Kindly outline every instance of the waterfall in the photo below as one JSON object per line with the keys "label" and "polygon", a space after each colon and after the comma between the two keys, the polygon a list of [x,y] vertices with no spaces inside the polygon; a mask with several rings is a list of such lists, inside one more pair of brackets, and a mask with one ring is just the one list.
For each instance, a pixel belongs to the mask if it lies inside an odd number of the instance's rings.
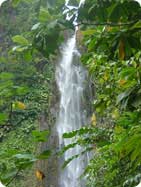
{"label": "waterfall", "polygon": [[[62,48],[62,58],[58,65],[56,72],[56,77],[58,86],[60,93],[60,109],[59,116],[57,122],[57,130],[59,138],[59,142],[60,148],[69,144],[73,140],[67,139],[63,139],[62,137],[63,133],[78,129],[84,125],[85,123],[85,112],[82,108],[82,104],[84,87],[84,81],[86,76],[86,72],[85,71],[80,64],[80,54],[77,49],[76,46],[76,39],[74,34],[66,43]],[[79,158],[75,159],[71,162],[69,164],[64,170],[60,170],[59,187],[83,187],[85,186],[85,182],[81,180],[80,181],[80,176],[82,173],[85,166],[85,164],[86,156],[84,156]],[[80,153],[82,148],[80,146],[76,146],[78,147],[68,150],[64,155],[64,157],[63,161],[66,160],[76,154]]]}

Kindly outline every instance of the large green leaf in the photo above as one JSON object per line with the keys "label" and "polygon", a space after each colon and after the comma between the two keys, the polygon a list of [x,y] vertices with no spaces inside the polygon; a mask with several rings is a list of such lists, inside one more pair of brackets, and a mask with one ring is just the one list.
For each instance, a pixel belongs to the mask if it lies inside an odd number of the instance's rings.
{"label": "large green leaf", "polygon": [[0,81],[3,80],[13,79],[14,77],[15,76],[11,73],[6,72],[2,72],[0,75]]}
{"label": "large green leaf", "polygon": [[13,88],[14,88],[17,95],[25,95],[30,91],[29,87],[25,86],[13,86]]}
{"label": "large green leaf", "polygon": [[93,133],[94,129],[93,128],[83,127],[79,129],[74,131],[64,133],[63,136],[63,138],[71,138],[77,135],[82,135],[88,133]]}
{"label": "large green leaf", "polygon": [[31,30],[37,30],[40,26],[41,23],[39,22],[37,23],[36,24],[32,26]]}
{"label": "large green leaf", "polygon": [[59,155],[62,155],[63,154],[68,150],[75,147],[77,145],[78,145],[77,141],[76,143],[72,143],[62,148],[60,152],[59,150]]}
{"label": "large green leaf", "polygon": [[15,8],[18,4],[19,4],[21,0],[12,0],[12,3]]}
{"label": "large green leaf", "polygon": [[45,131],[33,131],[32,134],[34,138],[35,141],[38,142],[46,142],[48,140],[49,132],[48,130],[43,130]]}
{"label": "large green leaf", "polygon": [[131,93],[132,93],[133,89],[134,88],[130,89],[129,89],[124,92],[120,93],[117,98],[117,104],[119,104],[122,100],[127,99],[127,96],[128,98]]}
{"label": "large green leaf", "polygon": [[33,163],[37,161],[38,160],[33,154],[29,153],[18,153],[20,154],[13,155],[12,159],[13,158],[14,159],[16,167],[19,169],[25,169],[31,167]]}
{"label": "large green leaf", "polygon": [[45,151],[41,153],[41,154],[36,157],[39,159],[48,159],[51,155],[51,150],[45,150]]}
{"label": "large green leaf", "polygon": [[25,46],[23,45],[28,45],[29,43],[27,39],[21,35],[17,35],[13,37],[12,38],[13,42],[15,42],[15,43]]}
{"label": "large green leaf", "polygon": [[[39,17],[39,21],[44,22],[50,21],[52,18],[52,17],[47,9],[43,8],[40,9]],[[36,26],[37,26],[37,25],[36,24]],[[35,27],[35,26],[34,25],[34,27]],[[33,31],[33,28],[32,29]]]}
{"label": "large green leaf", "polygon": [[6,122],[8,118],[8,114],[4,113],[0,113],[0,125]]}
{"label": "large green leaf", "polygon": [[8,183],[11,179],[12,178],[15,176],[16,176],[18,170],[16,169],[18,168],[12,168],[10,169],[5,171],[1,174],[0,178],[3,183]]}

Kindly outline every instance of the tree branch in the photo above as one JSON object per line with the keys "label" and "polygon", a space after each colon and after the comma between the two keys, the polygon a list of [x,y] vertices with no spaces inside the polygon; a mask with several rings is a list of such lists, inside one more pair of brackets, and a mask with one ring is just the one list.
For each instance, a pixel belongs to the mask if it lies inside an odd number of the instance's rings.
{"label": "tree branch", "polygon": [[5,186],[9,186],[9,185],[18,175],[21,169],[19,168],[17,172],[9,181]]}
{"label": "tree branch", "polygon": [[121,23],[117,24],[119,23],[107,22],[99,23],[95,23],[81,22],[74,26],[76,27],[82,25],[95,26],[110,26],[114,27],[119,26],[126,26],[134,24],[139,20],[135,20],[135,21],[125,23]]}

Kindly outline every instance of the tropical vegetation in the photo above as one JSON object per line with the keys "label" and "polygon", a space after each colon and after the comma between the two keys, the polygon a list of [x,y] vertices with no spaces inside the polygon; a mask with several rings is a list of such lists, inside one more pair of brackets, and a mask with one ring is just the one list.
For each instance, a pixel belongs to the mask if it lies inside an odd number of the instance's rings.
{"label": "tropical vegetation", "polygon": [[[91,86],[94,90],[94,95],[91,104],[93,111],[90,115],[91,119],[88,125],[80,129],[64,134],[64,138],[72,138],[72,143],[68,146],[63,148],[62,154],[69,149],[74,147],[79,144],[85,149],[80,155],[76,155],[65,162],[64,166],[77,157],[86,152],[90,152],[91,158],[89,163],[81,177],[87,177],[87,186],[94,187],[133,187],[138,184],[141,179],[141,72],[141,5],[135,0],[86,0],[84,4],[78,8],[77,26],[79,27],[78,36],[78,47],[82,52],[81,62],[88,71]],[[39,117],[44,110],[49,117],[50,98],[51,100],[53,86],[55,61],[57,57],[59,46],[63,41],[65,31],[75,30],[73,23],[76,16],[76,8],[80,2],[74,0],[70,0],[71,5],[76,6],[66,12],[72,15],[70,20],[65,19],[66,15],[62,13],[65,8],[65,2],[62,0],[51,1],[38,0],[34,1],[18,0],[4,1],[1,7],[0,28],[1,33],[0,38],[1,43],[0,70],[0,137],[1,143],[0,164],[0,180],[7,185],[13,185],[13,180],[17,179],[28,168],[39,159],[47,159],[50,155],[52,150],[47,150],[39,155],[36,150],[37,142],[42,142],[46,141],[50,131],[39,131],[38,124]],[[26,138],[27,144],[24,143]]]}

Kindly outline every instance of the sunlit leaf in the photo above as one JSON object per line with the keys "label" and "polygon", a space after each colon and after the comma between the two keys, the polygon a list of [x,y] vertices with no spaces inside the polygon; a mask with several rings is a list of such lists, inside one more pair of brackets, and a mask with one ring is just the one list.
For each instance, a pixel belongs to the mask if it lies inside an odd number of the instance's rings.
{"label": "sunlit leaf", "polygon": [[49,134],[49,131],[45,130],[46,131],[32,131],[32,135],[33,135],[35,141],[38,142],[46,142],[48,138]]}
{"label": "sunlit leaf", "polygon": [[26,105],[23,103],[19,101],[16,101],[14,104],[16,105],[12,105],[16,108],[22,110],[26,109]]}
{"label": "sunlit leaf", "polygon": [[123,79],[122,79],[118,82],[120,86],[121,86],[125,85],[127,81]]}
{"label": "sunlit leaf", "polygon": [[40,24],[41,23],[36,23],[36,24],[32,26],[31,30],[35,30],[39,28]]}
{"label": "sunlit leaf", "polygon": [[26,159],[31,160],[35,157],[31,154],[30,154],[26,153],[28,154],[17,154],[13,155],[14,158],[21,159]]}
{"label": "sunlit leaf", "polygon": [[[40,9],[39,20],[42,22],[46,22],[52,18],[50,14],[47,9],[43,8]],[[36,27],[40,26],[38,25],[40,24],[37,25],[36,23]],[[32,30],[34,30],[33,27]],[[34,27],[35,29],[35,26]]]}
{"label": "sunlit leaf", "polygon": [[35,174],[38,180],[42,181],[45,177],[44,173],[40,170],[36,170]]}
{"label": "sunlit leaf", "polygon": [[13,42],[14,42],[21,45],[28,45],[29,43],[27,39],[20,35],[15,35],[17,36],[12,37]]}
{"label": "sunlit leaf", "polygon": [[2,72],[0,75],[0,81],[1,79],[4,80],[13,79],[14,77],[15,76],[11,73],[6,72]]}
{"label": "sunlit leaf", "polygon": [[12,3],[15,8],[18,4],[19,4],[21,0],[12,0]]}
{"label": "sunlit leaf", "polygon": [[0,124],[3,124],[5,121],[6,123],[6,121],[8,118],[8,114],[4,113],[0,113]]}
{"label": "sunlit leaf", "polygon": [[95,126],[97,122],[96,118],[96,114],[95,116],[94,112],[91,118],[91,123],[94,127]]}

